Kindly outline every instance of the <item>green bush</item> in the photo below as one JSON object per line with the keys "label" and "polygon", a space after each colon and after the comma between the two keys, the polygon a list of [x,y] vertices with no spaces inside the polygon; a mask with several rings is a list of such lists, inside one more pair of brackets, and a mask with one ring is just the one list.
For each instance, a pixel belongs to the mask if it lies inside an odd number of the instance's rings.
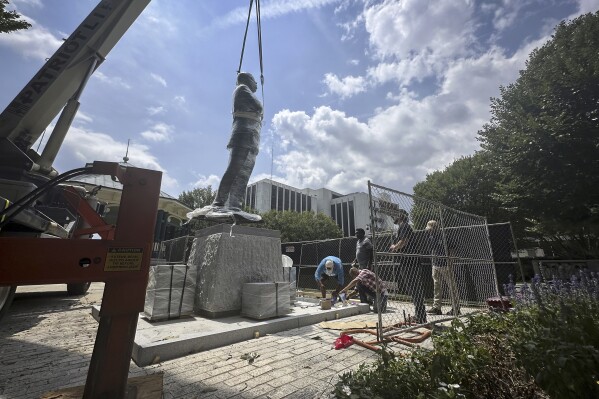
{"label": "green bush", "polygon": [[548,398],[599,398],[599,283],[596,276],[583,273],[567,281],[556,280],[542,283],[537,277],[531,285],[518,290],[510,288],[515,309],[508,313],[486,313],[468,317],[464,323],[457,318],[446,331],[433,334],[434,350],[417,349],[404,356],[395,355],[385,350],[374,364],[361,366],[358,370],[341,375],[334,392],[337,398],[355,399],[366,398]]}

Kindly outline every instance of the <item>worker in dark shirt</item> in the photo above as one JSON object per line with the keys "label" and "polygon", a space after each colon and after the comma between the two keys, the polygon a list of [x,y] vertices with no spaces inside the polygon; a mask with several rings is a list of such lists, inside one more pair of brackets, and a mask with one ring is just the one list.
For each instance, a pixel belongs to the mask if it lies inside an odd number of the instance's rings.
{"label": "worker in dark shirt", "polygon": [[359,227],[356,231],[355,235],[357,239],[356,246],[356,257],[352,263],[351,266],[359,265],[359,269],[367,269],[371,270],[371,267],[373,255],[373,247],[372,243],[369,238],[365,234],[365,230]]}
{"label": "worker in dark shirt", "polygon": [[424,302],[423,279],[420,264],[420,259],[416,256],[408,256],[408,254],[415,254],[415,243],[413,230],[409,223],[408,213],[404,210],[400,210],[399,214],[394,220],[394,224],[397,225],[397,231],[394,237],[394,243],[389,247],[390,252],[394,252],[400,254],[406,254],[397,257],[398,268],[395,277],[398,287],[404,287],[407,294],[411,296],[414,305],[415,317],[417,323],[421,324],[427,321],[426,311]]}

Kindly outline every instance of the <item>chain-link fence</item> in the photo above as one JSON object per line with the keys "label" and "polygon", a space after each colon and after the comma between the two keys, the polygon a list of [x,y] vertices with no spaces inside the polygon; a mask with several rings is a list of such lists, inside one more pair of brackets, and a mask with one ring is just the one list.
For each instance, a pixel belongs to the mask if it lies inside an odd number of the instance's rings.
{"label": "chain-link fence", "polygon": [[[350,281],[349,271],[350,265],[355,258],[356,252],[356,238],[352,237],[345,237],[336,239],[313,241],[282,243],[282,253],[290,257],[293,261],[294,266],[297,270],[297,285],[298,289],[316,289],[318,285],[315,280],[314,274],[318,265],[324,257],[331,255],[340,258],[343,264],[345,278],[345,282]],[[336,288],[336,282],[333,278],[323,281],[328,290]]]}
{"label": "chain-link fence", "polygon": [[417,326],[447,316],[451,317],[485,307],[487,299],[498,295],[498,284],[486,220],[482,217],[458,211],[431,201],[369,183],[369,190],[371,214],[371,228],[375,250],[374,271],[378,278],[377,283],[377,295],[381,304],[387,303],[386,312],[380,312],[385,306],[379,306],[379,328],[381,333],[395,326]]}
{"label": "chain-link fence", "polygon": [[151,261],[155,264],[187,264],[194,238],[194,236],[183,236],[181,237],[159,242],[157,254]]}
{"label": "chain-link fence", "polygon": [[[388,303],[387,312],[382,314],[382,327],[412,320],[419,322],[442,320],[444,315],[427,314],[425,308],[440,307],[443,313],[449,313],[450,308],[459,309],[462,314],[486,306],[486,299],[497,295],[509,278],[518,274],[518,262],[512,255],[517,252],[509,223],[487,225],[484,218],[457,211],[436,203],[416,198],[407,194],[372,185],[372,224],[364,227],[368,230],[375,247],[374,271],[385,285]],[[297,271],[297,288],[314,290],[318,288],[314,275],[317,266],[324,257],[331,255],[339,257],[343,263],[346,285],[351,279],[349,274],[350,266],[356,255],[356,237],[346,237],[337,239],[303,242],[281,243],[282,254],[290,256]],[[194,237],[185,236],[159,243],[157,261],[162,264],[186,264]],[[401,214],[407,216],[411,242],[397,252],[391,252],[390,247],[398,242],[398,227],[392,221]],[[430,219],[437,222],[436,235],[425,228]],[[324,281],[330,291],[335,288],[334,278]],[[436,268],[439,288],[436,294],[433,272]]]}
{"label": "chain-link fence", "polygon": [[510,222],[502,223],[488,224],[489,235],[498,283],[498,287],[502,296],[506,294],[504,286],[512,281],[513,282],[524,281],[524,274],[522,265],[512,228]]}
{"label": "chain-link fence", "polygon": [[533,261],[533,265],[534,273],[545,281],[550,281],[558,279],[564,280],[568,280],[572,278],[572,276],[578,276],[580,272],[599,273],[599,259],[573,260],[543,259],[545,260],[537,260]]}
{"label": "chain-link fence", "polygon": [[[339,257],[342,261],[345,274],[345,281],[350,281],[349,271],[351,263],[356,255],[356,237],[345,237],[336,239],[313,241],[294,242],[282,243],[282,254],[289,256],[293,261],[293,265],[296,269],[298,279],[297,284],[298,289],[316,289],[317,285],[314,278],[314,274],[317,266],[324,257],[331,255]],[[503,286],[512,280],[521,281],[522,269],[510,222],[504,223],[488,224],[489,235],[500,294],[504,295]],[[423,288],[426,298],[432,298],[434,293],[432,275],[428,275],[425,270],[423,274]],[[430,258],[423,258],[420,263],[425,269],[432,268]],[[335,289],[335,280],[324,282],[328,289]]]}

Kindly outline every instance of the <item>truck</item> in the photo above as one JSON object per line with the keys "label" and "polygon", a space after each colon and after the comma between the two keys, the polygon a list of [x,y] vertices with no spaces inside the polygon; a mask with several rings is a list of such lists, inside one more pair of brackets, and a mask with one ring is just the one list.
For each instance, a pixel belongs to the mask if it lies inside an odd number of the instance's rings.
{"label": "truck", "polygon": [[[102,0],[64,42],[0,114],[0,254],[3,243],[1,238],[23,236],[63,239],[82,239],[90,238],[87,227],[96,223],[101,223],[102,205],[97,199],[95,189],[90,191],[57,178],[59,174],[53,164],[80,105],[79,99],[90,77],[105,60],[108,54],[132,24],[149,4],[150,0]],[[0,286],[0,319],[5,315],[15,295],[16,286]],[[41,153],[32,148],[45,130],[60,112],[59,117]],[[67,283],[68,294],[81,295],[87,291],[90,283]],[[104,232],[108,235],[110,229],[106,228]]]}

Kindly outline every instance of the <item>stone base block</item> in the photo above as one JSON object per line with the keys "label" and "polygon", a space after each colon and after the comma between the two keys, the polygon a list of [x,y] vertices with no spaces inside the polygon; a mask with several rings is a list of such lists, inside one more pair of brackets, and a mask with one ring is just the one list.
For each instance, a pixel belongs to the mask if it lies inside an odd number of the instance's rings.
{"label": "stone base block", "polygon": [[193,242],[188,264],[197,267],[197,282],[194,312],[205,317],[221,317],[239,314],[242,306],[242,288],[244,283],[281,281],[283,277],[281,254],[280,232],[272,230],[241,226],[219,225],[198,231]]}
{"label": "stone base block", "polygon": [[275,317],[283,316],[291,313],[290,305],[289,282],[275,282],[273,283],[247,283],[243,285],[242,294],[242,315],[248,317],[260,320]]}

